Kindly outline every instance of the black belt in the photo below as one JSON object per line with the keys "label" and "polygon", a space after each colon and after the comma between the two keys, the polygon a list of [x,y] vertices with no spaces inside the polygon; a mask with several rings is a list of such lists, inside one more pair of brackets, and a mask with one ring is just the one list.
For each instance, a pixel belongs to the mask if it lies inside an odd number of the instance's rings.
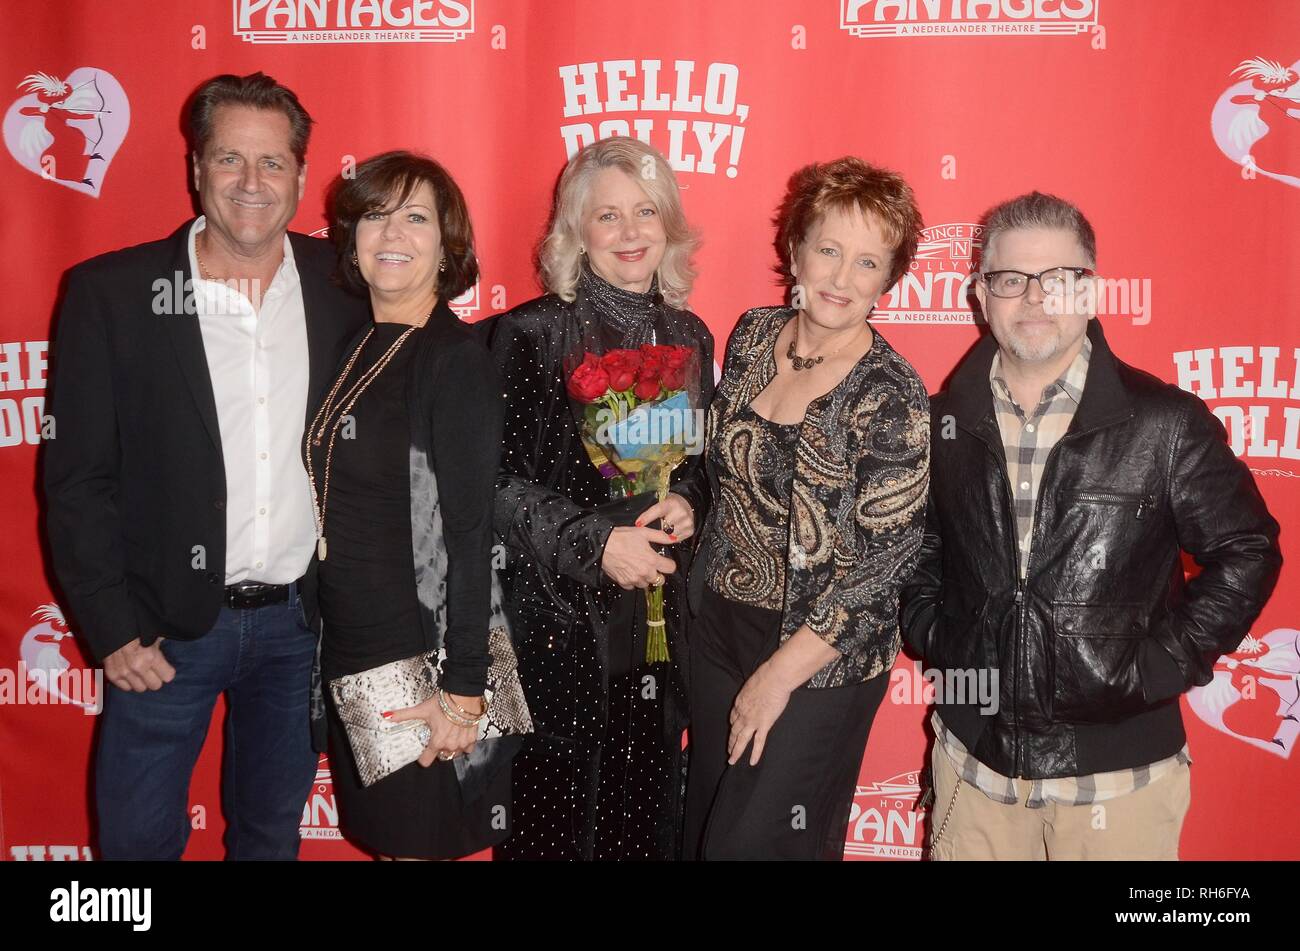
{"label": "black belt", "polygon": [[230,608],[251,609],[288,601],[290,584],[273,585],[252,581],[244,581],[239,583],[226,586],[224,590],[224,604]]}

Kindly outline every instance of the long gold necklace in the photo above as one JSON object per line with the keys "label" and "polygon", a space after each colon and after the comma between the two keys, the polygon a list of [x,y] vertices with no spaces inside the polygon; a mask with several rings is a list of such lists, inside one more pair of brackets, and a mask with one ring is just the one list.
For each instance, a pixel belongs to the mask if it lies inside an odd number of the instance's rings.
{"label": "long gold necklace", "polygon": [[[392,358],[412,332],[425,324],[432,315],[432,310],[423,323],[412,325],[402,333],[372,367],[364,372],[342,398],[338,399],[339,413],[330,424],[340,389],[348,378],[359,356],[375,329],[373,324],[348,359],[343,371],[335,382],[308,430],[309,445],[306,454],[306,467],[311,489],[317,533],[317,554],[320,561],[327,560],[327,545],[325,531],[325,517],[332,462],[332,453],[338,431],[359,398]],[[314,470],[312,446],[319,447],[329,429],[322,487],[318,495]]]}

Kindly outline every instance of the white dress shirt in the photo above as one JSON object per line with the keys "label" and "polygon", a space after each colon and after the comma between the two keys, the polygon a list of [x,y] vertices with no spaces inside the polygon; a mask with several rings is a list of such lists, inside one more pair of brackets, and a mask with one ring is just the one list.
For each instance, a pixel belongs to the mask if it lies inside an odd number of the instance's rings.
{"label": "white dress shirt", "polygon": [[309,381],[309,362],[305,312],[299,278],[290,241],[285,235],[283,261],[262,297],[260,313],[255,311],[249,297],[223,283],[202,279],[195,251],[195,237],[207,224],[201,215],[190,231],[188,245],[197,314],[216,404],[227,489],[225,584],[249,580],[283,585],[304,575],[315,548],[315,529],[310,490],[301,455]]}

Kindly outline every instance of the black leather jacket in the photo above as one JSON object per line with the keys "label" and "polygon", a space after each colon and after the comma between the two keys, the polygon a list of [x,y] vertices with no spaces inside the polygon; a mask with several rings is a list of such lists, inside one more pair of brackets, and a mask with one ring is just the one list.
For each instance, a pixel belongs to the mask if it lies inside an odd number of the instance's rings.
{"label": "black leather jacket", "polygon": [[[1186,742],[1177,698],[1186,688],[1209,682],[1216,657],[1236,648],[1270,595],[1279,573],[1278,524],[1269,514],[1248,469],[1227,446],[1223,427],[1198,398],[1117,360],[1108,348],[1098,319],[1087,330],[1093,346],[1084,393],[1069,430],[1049,455],[1040,485],[1027,578],[1020,583],[1012,496],[988,378],[996,341],[987,335],[955,371],[948,389],[932,399],[932,477],[926,536],[917,572],[903,593],[904,638],[928,668],[994,670],[999,674],[997,711],[984,713],[973,696],[939,696],[938,711],[945,724],[979,760],[1006,776],[1033,778],[1075,776],[1147,764],[1175,753]],[[1195,558],[1200,573],[1185,583],[1181,550]]]}

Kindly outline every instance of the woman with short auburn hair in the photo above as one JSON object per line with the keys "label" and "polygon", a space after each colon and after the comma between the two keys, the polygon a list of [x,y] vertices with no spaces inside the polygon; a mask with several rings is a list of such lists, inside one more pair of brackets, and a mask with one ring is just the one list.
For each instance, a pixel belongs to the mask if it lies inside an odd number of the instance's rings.
{"label": "woman with short auburn hair", "polygon": [[857,777],[871,724],[899,646],[898,595],[917,558],[923,534],[928,483],[929,413],[926,389],[913,369],[867,321],[878,300],[908,270],[922,224],[912,191],[898,175],[851,157],[804,167],[792,176],[776,219],[778,267],[792,306],[755,308],[742,315],[730,339],[721,383],[710,409],[706,466],[713,503],[692,567],[691,754],[685,837],[687,857],[840,859]]}

